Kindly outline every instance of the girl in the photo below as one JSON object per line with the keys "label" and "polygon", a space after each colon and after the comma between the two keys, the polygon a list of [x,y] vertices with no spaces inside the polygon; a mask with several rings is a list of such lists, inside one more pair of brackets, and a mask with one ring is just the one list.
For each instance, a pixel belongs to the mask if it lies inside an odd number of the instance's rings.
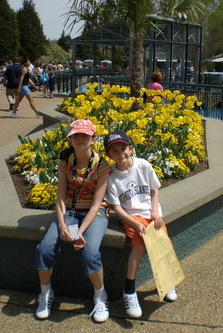
{"label": "girl", "polygon": [[[107,295],[104,289],[103,276],[103,270],[99,248],[103,237],[107,227],[108,221],[104,200],[104,196],[107,185],[108,176],[111,170],[110,166],[103,158],[99,158],[98,153],[94,152],[91,148],[95,140],[95,126],[88,120],[79,119],[71,123],[68,133],[68,137],[70,145],[70,149],[62,151],[58,165],[58,196],[56,205],[57,223],[53,222],[43,240],[37,247],[37,258],[36,267],[39,272],[39,276],[41,285],[41,293],[39,297],[39,306],[36,312],[36,316],[41,319],[48,318],[53,300],[53,292],[51,288],[51,284],[52,266],[56,256],[60,250],[62,241],[73,242],[73,246],[75,250],[81,250],[81,256],[85,272],[88,276],[94,288],[94,298],[95,306],[92,312],[94,320],[98,322],[102,322],[108,319],[109,314],[107,304]],[[74,225],[78,230],[76,235],[72,237],[69,233],[69,226]]]}
{"label": "girl", "polygon": [[16,112],[19,106],[19,105],[25,95],[28,100],[31,107],[34,111],[38,119],[39,117],[38,111],[34,103],[34,101],[31,95],[31,92],[27,84],[31,84],[36,91],[38,88],[33,82],[30,77],[31,76],[28,69],[31,64],[30,60],[26,58],[22,63],[23,67],[21,73],[20,79],[17,91],[18,95],[17,99],[14,105],[13,111],[11,115],[12,118],[19,118],[18,114]]}

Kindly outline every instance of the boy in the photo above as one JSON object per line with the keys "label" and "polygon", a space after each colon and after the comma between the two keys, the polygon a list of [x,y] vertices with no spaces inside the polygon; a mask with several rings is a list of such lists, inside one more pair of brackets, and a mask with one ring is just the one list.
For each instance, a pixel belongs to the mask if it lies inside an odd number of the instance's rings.
{"label": "boy", "polygon": [[[136,318],[142,316],[142,311],[140,307],[135,289],[135,279],[140,262],[146,250],[142,236],[145,232],[147,227],[151,221],[154,221],[156,230],[163,226],[166,229],[164,222],[161,216],[161,209],[158,200],[158,189],[161,185],[150,163],[144,159],[131,157],[132,149],[129,137],[123,131],[113,131],[105,136],[104,143],[106,155],[116,163],[112,165],[112,171],[109,176],[108,186],[106,193],[106,201],[113,206],[113,209],[120,219],[126,234],[130,238],[132,250],[128,259],[127,276],[123,297],[126,311],[129,316]],[[175,288],[172,288],[164,298],[169,301],[174,301],[178,298]]]}

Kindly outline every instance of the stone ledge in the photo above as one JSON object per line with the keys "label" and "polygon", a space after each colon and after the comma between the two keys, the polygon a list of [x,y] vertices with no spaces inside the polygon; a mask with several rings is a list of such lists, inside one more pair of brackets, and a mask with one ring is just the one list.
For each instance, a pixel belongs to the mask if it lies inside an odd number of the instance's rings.
{"label": "stone ledge", "polygon": [[[163,213],[166,223],[170,223],[175,220],[217,198],[223,194],[223,167],[223,156],[222,152],[223,140],[223,125],[221,121],[210,119],[206,119],[206,126],[207,148],[209,160],[209,169],[179,182],[169,186],[160,190],[160,201],[162,205]],[[42,239],[43,235],[53,218],[55,218],[54,212],[34,209],[24,209],[21,206],[5,161],[9,156],[14,154],[20,143],[17,141],[0,148],[0,153],[1,171],[0,179],[2,190],[0,196],[0,208],[1,212],[0,233],[2,238],[20,239],[38,241]],[[128,242],[120,226],[115,221],[115,216],[111,215],[110,220],[110,224],[103,241],[103,246],[108,247],[116,247],[118,248],[125,247]],[[61,114],[54,110],[50,106],[39,112],[43,117],[45,123],[50,124],[49,130],[55,126],[55,123],[67,122],[69,117]],[[44,129],[30,136],[31,140],[40,137],[44,133]]]}

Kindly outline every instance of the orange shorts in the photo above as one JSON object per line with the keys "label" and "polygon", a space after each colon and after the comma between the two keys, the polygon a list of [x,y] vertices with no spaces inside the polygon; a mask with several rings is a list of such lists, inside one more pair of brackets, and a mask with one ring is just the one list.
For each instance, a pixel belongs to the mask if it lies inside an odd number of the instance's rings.
{"label": "orange shorts", "polygon": [[[131,242],[131,247],[141,246],[145,246],[144,243],[143,239],[138,233],[135,228],[134,228],[129,224],[126,222],[122,220],[120,221],[123,226],[125,233],[129,238]],[[136,215],[130,215],[132,218],[148,227],[148,225],[153,221],[150,219],[145,219],[144,217]],[[163,223],[163,227],[167,234],[167,231],[165,223]]]}

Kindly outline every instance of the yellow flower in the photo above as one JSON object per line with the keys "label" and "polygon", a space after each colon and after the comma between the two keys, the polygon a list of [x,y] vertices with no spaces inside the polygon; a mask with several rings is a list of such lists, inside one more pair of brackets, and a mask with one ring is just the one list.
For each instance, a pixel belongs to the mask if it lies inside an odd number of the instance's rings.
{"label": "yellow flower", "polygon": [[143,144],[145,141],[145,137],[143,136],[139,133],[134,132],[136,133],[132,134],[131,139],[133,143],[137,145],[138,144]]}
{"label": "yellow flower", "polygon": [[146,128],[148,121],[149,120],[145,118],[143,119],[138,119],[137,118],[136,123],[139,128]]}
{"label": "yellow flower", "polygon": [[96,135],[100,136],[104,135],[108,133],[108,130],[104,128],[106,127],[102,126],[104,125],[98,124],[96,126]]}
{"label": "yellow flower", "polygon": [[161,102],[162,100],[163,99],[159,96],[155,96],[152,101],[155,103],[157,103],[157,104]]}

